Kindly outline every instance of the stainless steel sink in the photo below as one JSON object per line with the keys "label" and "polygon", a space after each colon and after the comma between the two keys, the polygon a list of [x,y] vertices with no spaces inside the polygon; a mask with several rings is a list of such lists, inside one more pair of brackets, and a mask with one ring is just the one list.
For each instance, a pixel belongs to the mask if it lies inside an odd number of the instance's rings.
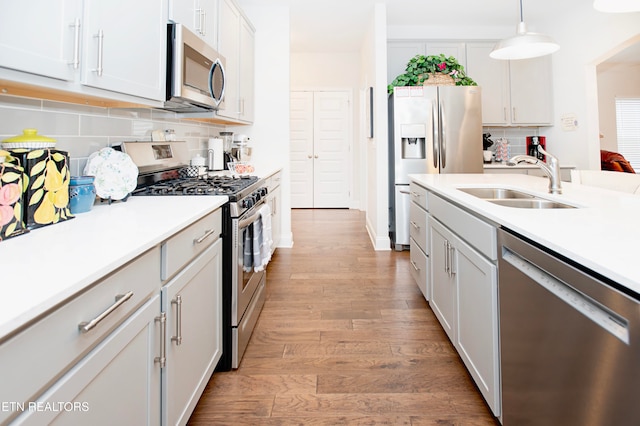
{"label": "stainless steel sink", "polygon": [[546,209],[569,208],[575,208],[575,206],[543,198],[530,194],[516,190],[504,188],[478,187],[473,188],[456,188],[459,190],[468,194],[482,199],[495,204],[507,207],[534,209]]}
{"label": "stainless steel sink", "polygon": [[491,203],[503,206],[519,208],[538,209],[546,209],[569,208],[575,208],[575,206],[570,205],[550,200],[534,197],[527,199],[522,198],[516,199],[486,199]]}
{"label": "stainless steel sink", "polygon": [[534,196],[526,193],[515,190],[503,188],[456,188],[459,190],[468,194],[484,199],[527,199],[534,198]]}

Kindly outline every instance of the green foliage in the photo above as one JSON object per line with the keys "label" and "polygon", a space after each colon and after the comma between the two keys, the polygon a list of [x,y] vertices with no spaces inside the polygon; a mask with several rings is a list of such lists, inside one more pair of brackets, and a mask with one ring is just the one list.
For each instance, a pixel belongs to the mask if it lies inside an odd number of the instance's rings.
{"label": "green foliage", "polygon": [[457,86],[477,86],[476,82],[467,76],[463,66],[459,64],[455,58],[451,56],[447,57],[443,54],[430,56],[418,55],[409,60],[404,74],[398,75],[388,87],[388,93],[393,93],[393,87],[400,86],[417,86],[422,85],[427,78],[429,73],[440,73],[450,75]]}

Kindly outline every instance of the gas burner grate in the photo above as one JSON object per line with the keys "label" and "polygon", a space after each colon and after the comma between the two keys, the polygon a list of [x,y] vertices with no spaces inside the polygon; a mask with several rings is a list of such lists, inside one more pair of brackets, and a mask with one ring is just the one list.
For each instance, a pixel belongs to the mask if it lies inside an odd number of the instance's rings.
{"label": "gas burner grate", "polygon": [[231,196],[240,192],[244,189],[258,181],[258,177],[254,176],[241,176],[237,177],[229,176],[206,176],[198,178],[179,178],[162,181],[155,183],[140,187],[133,192],[133,195],[222,195]]}

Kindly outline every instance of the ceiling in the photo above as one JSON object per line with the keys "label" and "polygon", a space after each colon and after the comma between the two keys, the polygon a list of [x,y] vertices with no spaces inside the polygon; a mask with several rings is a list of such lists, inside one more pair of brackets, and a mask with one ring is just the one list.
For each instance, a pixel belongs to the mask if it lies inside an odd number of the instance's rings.
{"label": "ceiling", "polygon": [[[489,27],[512,26],[514,33],[519,19],[519,2],[515,0],[437,0],[253,0],[240,0],[243,5],[263,5],[267,2],[276,5],[285,5],[290,8],[291,30],[291,52],[340,52],[359,51],[365,33],[371,21],[375,3],[387,3],[387,26],[441,26],[454,25],[458,27],[473,26],[485,26]],[[558,2],[554,0],[529,0],[523,2],[524,21],[533,29],[536,19],[543,19],[552,4],[556,13],[567,7],[569,2]]]}
{"label": "ceiling", "polygon": [[[317,53],[322,52],[358,52],[372,19],[375,3],[386,3],[387,26],[423,26],[444,27],[451,25],[458,27],[512,27],[515,35],[516,26],[520,18],[519,1],[515,0],[375,0],[239,0],[242,5],[264,6],[264,3],[290,7],[291,52]],[[524,21],[528,24],[530,30],[535,30],[536,24],[544,21],[550,10],[557,14],[570,14],[573,7],[583,7],[584,3],[591,4],[593,0],[522,0]],[[610,63],[640,63],[640,44],[635,44],[606,61]]]}

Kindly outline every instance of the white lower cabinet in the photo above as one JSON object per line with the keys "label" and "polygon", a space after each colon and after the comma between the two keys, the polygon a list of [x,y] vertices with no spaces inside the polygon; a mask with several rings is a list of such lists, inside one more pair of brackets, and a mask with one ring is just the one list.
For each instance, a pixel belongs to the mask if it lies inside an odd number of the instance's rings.
{"label": "white lower cabinet", "polygon": [[282,217],[281,212],[282,204],[281,189],[282,171],[279,171],[267,178],[267,189],[268,187],[267,202],[271,210],[271,223],[273,246],[273,251],[274,253],[281,239],[281,225]]}
{"label": "white lower cabinet", "polygon": [[166,363],[162,375],[163,394],[162,401],[162,424],[169,425],[186,424],[217,364],[222,354],[222,289],[221,284],[222,240],[218,239],[175,276],[162,290],[162,311],[166,313]]}
{"label": "white lower cabinet", "polygon": [[427,199],[427,193],[426,189],[412,182],[410,186],[409,227],[409,231],[410,261],[411,265],[410,272],[427,301],[430,299],[431,295],[429,269],[429,245],[428,234],[429,230],[428,226]]}
{"label": "white lower cabinet", "polygon": [[411,275],[425,298],[428,302],[430,298],[428,282],[429,278],[428,277],[429,270],[428,269],[428,257],[421,249],[413,238],[410,238],[410,262],[411,266],[410,271]]}
{"label": "white lower cabinet", "polygon": [[[431,289],[430,306],[456,349],[483,396],[496,416],[500,416],[500,385],[497,287],[497,268],[492,250],[482,255],[481,248],[476,248],[460,237],[473,232],[473,222],[468,222],[464,219],[473,221],[478,219],[470,216],[466,218],[468,213],[438,198],[436,204],[439,217],[429,217]],[[449,227],[439,221],[446,222],[450,219]]]}
{"label": "white lower cabinet", "polygon": [[453,233],[433,219],[430,222],[430,234],[431,284],[432,284],[430,305],[435,314],[451,341],[455,344],[456,338],[455,332],[456,310],[456,284],[455,265],[452,265],[452,258],[455,253],[450,242],[454,239]]}
{"label": "white lower cabinet", "polygon": [[222,261],[221,210],[217,209],[91,285],[84,291],[36,322],[0,343],[0,424],[38,425],[49,424],[76,425],[174,425],[186,423],[222,355]]}
{"label": "white lower cabinet", "polygon": [[[160,304],[160,296],[156,295],[139,309],[42,395],[34,401],[28,402],[22,415],[17,418],[13,424],[34,425],[52,424],[75,425],[112,425],[117,424],[156,425],[160,424],[160,367],[156,360],[160,353],[158,315]],[[46,353],[43,353],[42,362],[46,362]]]}

